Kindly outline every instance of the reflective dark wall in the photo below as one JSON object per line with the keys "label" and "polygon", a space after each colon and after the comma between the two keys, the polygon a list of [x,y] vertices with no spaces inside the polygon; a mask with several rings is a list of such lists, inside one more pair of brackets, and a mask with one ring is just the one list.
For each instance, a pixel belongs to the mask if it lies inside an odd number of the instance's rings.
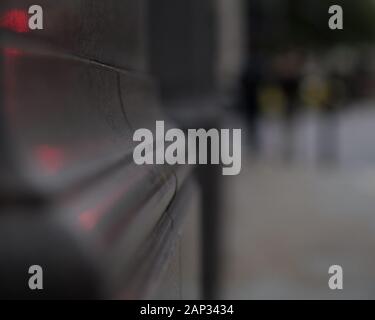
{"label": "reflective dark wall", "polygon": [[132,70],[144,70],[145,63],[144,58],[144,15],[143,1],[126,0],[122,1],[114,0],[99,1],[85,0],[71,0],[57,1],[41,0],[36,3],[44,8],[44,30],[32,31],[26,27],[28,17],[27,10],[36,1],[24,0],[8,0],[0,2],[0,13],[3,26],[10,30],[44,45],[48,48],[57,50],[61,53],[76,55],[80,57],[114,66]]}
{"label": "reflective dark wall", "polygon": [[165,0],[157,1],[147,0],[149,40],[148,38],[150,66],[153,74],[158,78],[163,98],[172,99],[186,96],[208,94],[215,88],[215,78],[214,71],[216,60],[217,32],[217,22],[215,1],[211,0],[202,1],[198,0]]}

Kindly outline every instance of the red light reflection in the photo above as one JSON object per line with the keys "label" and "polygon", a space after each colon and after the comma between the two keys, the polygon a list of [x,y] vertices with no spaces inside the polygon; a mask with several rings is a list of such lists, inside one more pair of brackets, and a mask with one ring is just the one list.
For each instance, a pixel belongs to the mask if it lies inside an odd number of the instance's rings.
{"label": "red light reflection", "polygon": [[37,160],[42,167],[47,173],[51,174],[55,174],[59,171],[60,171],[64,164],[64,152],[56,147],[52,147],[47,145],[40,145],[42,146],[38,146],[35,150],[35,155]]}
{"label": "red light reflection", "polygon": [[128,187],[126,184],[122,189],[118,190],[111,195],[107,199],[103,199],[101,203],[96,204],[95,208],[91,208],[82,212],[79,216],[79,223],[85,230],[90,231],[95,228],[98,223],[103,217],[106,213],[110,211],[110,208],[113,208],[116,204],[124,195],[128,191]]}
{"label": "red light reflection", "polygon": [[94,228],[98,221],[102,213],[100,211],[90,210],[84,212],[79,216],[79,220],[82,227],[87,230],[91,230]]}
{"label": "red light reflection", "polygon": [[23,52],[21,50],[14,48],[5,48],[4,51],[5,56],[7,57],[11,57],[18,56],[22,55]]}
{"label": "red light reflection", "polygon": [[12,9],[14,10],[7,11],[0,19],[0,27],[5,28],[18,33],[26,33],[30,31],[28,27],[28,15],[26,11],[25,10],[17,9]]}

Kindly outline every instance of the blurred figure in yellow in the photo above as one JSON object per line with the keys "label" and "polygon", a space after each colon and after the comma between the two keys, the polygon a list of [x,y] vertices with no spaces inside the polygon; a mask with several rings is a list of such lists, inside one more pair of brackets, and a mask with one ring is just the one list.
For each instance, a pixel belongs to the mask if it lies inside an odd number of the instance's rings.
{"label": "blurred figure in yellow", "polygon": [[290,48],[281,53],[276,55],[273,64],[273,70],[278,83],[284,95],[285,99],[284,112],[283,111],[284,119],[284,159],[289,162],[294,156],[293,146],[294,148],[295,122],[297,113],[301,104],[299,100],[299,92],[304,60],[303,54],[296,48],[290,47]]}

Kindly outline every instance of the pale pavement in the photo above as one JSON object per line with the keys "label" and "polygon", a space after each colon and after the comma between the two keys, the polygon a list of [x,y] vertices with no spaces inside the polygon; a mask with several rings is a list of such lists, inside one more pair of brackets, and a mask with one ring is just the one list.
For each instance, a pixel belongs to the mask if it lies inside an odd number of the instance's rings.
{"label": "pale pavement", "polygon": [[[293,163],[284,163],[279,155],[281,141],[279,137],[277,123],[264,125],[263,133],[266,138],[266,149],[258,159],[244,155],[243,171],[239,177],[225,179],[227,199],[225,223],[226,227],[225,273],[223,283],[223,298],[256,299],[286,299],[375,298],[375,110],[367,108],[340,115],[340,153],[339,162],[334,165],[318,164],[315,159],[314,138],[318,120],[312,117],[301,118],[296,140],[297,156]],[[339,264],[344,268],[344,291],[331,291],[328,286],[328,270],[330,266]]]}

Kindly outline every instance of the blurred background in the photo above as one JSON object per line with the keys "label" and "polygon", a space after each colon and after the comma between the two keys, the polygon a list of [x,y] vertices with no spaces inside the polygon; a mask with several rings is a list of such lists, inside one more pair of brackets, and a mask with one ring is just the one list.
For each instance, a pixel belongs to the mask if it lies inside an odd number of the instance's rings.
{"label": "blurred background", "polygon": [[[162,101],[172,116],[184,123],[200,121],[205,126],[242,128],[244,133],[243,169],[238,177],[218,177],[220,189],[213,182],[205,184],[207,188],[216,188],[207,212],[214,212],[218,230],[216,235],[219,242],[214,262],[217,268],[212,294],[217,297],[233,299],[346,298],[375,298],[375,259],[373,254],[375,247],[375,150],[373,142],[375,131],[374,83],[375,77],[375,2],[371,0],[351,1],[301,0],[161,0],[149,2],[149,38],[150,68],[160,84]],[[328,268],[336,263],[344,268],[344,290],[339,292],[328,289]],[[344,11],[344,30],[331,31],[328,26],[328,8],[333,4],[342,6]]]}
{"label": "blurred background", "polygon": [[[2,285],[9,277],[1,268],[12,273],[16,264],[20,289],[28,290],[24,281],[25,263],[41,257],[52,263],[48,281],[63,282],[67,296],[76,290],[79,297],[94,293],[86,283],[104,290],[99,297],[131,298],[148,297],[142,287],[156,287],[154,277],[159,277],[157,294],[150,297],[193,297],[233,299],[316,299],[375,298],[375,0],[95,0],[38,1],[44,7],[47,28],[30,31],[27,26],[29,0],[7,0],[0,3],[0,125],[2,150],[0,189],[0,281]],[[242,172],[237,176],[222,176],[221,166],[197,166],[197,184],[190,171],[193,167],[136,166],[132,159],[134,129],[142,127],[154,128],[155,120],[164,119],[165,113],[181,128],[242,128]],[[328,268],[338,264],[344,269],[344,291],[330,291]],[[344,12],[344,30],[329,30],[330,5],[341,5]],[[185,224],[190,230],[181,237],[180,226],[185,215],[197,220]],[[79,292],[78,279],[85,291]]]}

